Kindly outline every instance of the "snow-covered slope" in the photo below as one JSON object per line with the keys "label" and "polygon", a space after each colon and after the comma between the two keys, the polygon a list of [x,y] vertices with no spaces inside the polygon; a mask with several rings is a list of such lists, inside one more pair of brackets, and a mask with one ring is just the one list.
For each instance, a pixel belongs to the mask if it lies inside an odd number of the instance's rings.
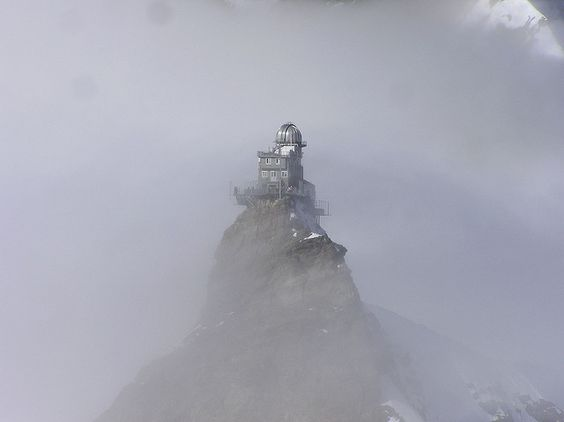
{"label": "snow-covered slope", "polygon": [[[414,323],[394,313],[379,307],[370,306],[369,309],[374,313],[384,332],[393,355],[403,393],[408,399],[412,408],[416,409],[425,421],[440,422],[478,422],[483,421],[564,422],[564,412],[552,403],[544,399],[526,377],[514,368],[486,358],[420,325]],[[406,422],[412,421],[397,409]]]}
{"label": "snow-covered slope", "polygon": [[530,43],[533,49],[542,54],[559,59],[564,59],[564,51],[559,43],[550,26],[549,19],[544,15],[528,0],[477,0],[467,18],[470,23],[478,24],[482,24],[489,29],[494,29],[500,27],[509,29],[519,31],[526,42]]}

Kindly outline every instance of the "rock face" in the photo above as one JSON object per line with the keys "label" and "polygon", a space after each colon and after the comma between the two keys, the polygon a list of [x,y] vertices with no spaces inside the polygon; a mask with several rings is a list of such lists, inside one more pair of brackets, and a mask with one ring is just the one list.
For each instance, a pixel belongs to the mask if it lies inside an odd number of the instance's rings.
{"label": "rock face", "polygon": [[388,375],[390,362],[379,327],[374,317],[364,310],[344,259],[346,249],[332,241],[315,222],[303,203],[286,198],[276,201],[262,201],[245,210],[225,233],[216,255],[216,264],[210,276],[207,302],[199,324],[187,337],[184,344],[170,355],[152,363],[141,372],[134,383],[125,388],[108,411],[99,418],[98,422],[145,422],[209,421],[250,422],[257,421],[324,422],[401,420],[389,406],[381,405],[386,399],[382,384]]}

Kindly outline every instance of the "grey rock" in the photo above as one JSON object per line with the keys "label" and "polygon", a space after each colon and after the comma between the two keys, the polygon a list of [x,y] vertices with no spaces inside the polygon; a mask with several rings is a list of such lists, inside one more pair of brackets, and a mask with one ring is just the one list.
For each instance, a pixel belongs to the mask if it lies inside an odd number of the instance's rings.
{"label": "grey rock", "polygon": [[146,367],[132,384],[124,389],[110,408],[96,421],[101,422],[177,422],[199,421],[230,422],[278,421],[301,422],[376,422],[389,420],[393,409],[383,405],[382,383],[388,371],[390,362],[379,327],[372,316],[364,310],[344,258],[347,249],[335,243],[319,228],[320,236],[311,236],[311,221],[305,221],[297,215],[295,199],[286,198],[276,201],[263,201],[245,210],[225,233],[216,254],[216,263],[210,275],[207,300],[200,322],[176,351]]}

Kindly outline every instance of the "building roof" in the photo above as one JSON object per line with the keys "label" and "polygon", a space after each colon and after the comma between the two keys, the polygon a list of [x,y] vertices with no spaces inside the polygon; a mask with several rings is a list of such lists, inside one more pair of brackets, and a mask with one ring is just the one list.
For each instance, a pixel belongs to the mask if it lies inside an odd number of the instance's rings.
{"label": "building roof", "polygon": [[295,124],[289,122],[282,125],[278,131],[275,140],[276,144],[296,145],[302,145],[302,135],[300,131]]}

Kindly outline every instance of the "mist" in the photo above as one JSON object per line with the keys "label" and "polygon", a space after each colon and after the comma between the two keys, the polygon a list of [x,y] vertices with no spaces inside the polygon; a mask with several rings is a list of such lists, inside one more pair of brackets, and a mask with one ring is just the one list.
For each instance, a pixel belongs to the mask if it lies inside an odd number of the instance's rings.
{"label": "mist", "polygon": [[0,422],[71,422],[94,419],[144,364],[177,346],[193,325],[205,298],[205,283],[222,233],[240,211],[229,198],[229,183],[250,180],[255,176],[255,151],[269,146],[281,122],[297,122],[309,144],[304,161],[306,177],[317,185],[318,198],[330,200],[332,216],[321,222],[331,237],[348,248],[347,260],[364,301],[385,307],[495,358],[562,371],[564,274],[564,146],[564,62],[538,54],[510,30],[487,31],[463,23],[468,4],[372,2],[333,6],[293,3],[236,8],[216,2],[106,0],[80,3],[60,1],[4,3],[0,17],[0,225],[0,380]]}

